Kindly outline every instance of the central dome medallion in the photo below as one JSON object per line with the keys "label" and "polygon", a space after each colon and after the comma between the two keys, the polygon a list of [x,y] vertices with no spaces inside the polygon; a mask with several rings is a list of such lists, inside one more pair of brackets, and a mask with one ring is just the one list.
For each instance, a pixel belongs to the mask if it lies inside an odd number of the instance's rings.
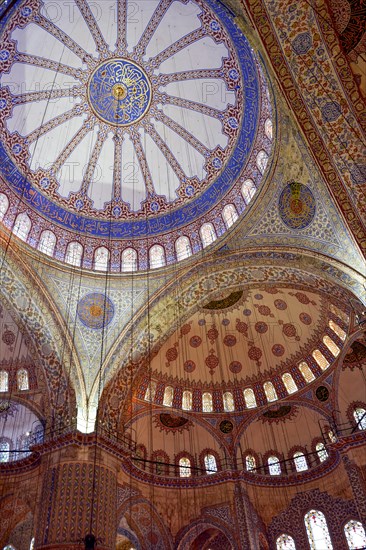
{"label": "central dome medallion", "polygon": [[105,122],[117,126],[128,126],[140,120],[145,114],[150,106],[152,94],[151,87],[149,80],[142,68],[132,61],[122,58],[114,58],[103,62],[94,70],[89,81],[88,88],[88,99],[91,107],[95,114]]}

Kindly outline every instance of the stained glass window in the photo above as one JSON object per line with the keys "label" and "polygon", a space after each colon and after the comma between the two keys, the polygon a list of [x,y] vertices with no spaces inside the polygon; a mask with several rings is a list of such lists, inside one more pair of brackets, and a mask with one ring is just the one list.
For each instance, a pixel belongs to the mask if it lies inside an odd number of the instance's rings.
{"label": "stained glass window", "polygon": [[213,243],[216,239],[216,233],[212,223],[206,223],[201,226],[200,230],[200,234],[203,248],[207,247],[208,246]]}
{"label": "stained glass window", "polygon": [[153,269],[165,266],[166,262],[165,261],[165,253],[164,248],[160,245],[153,245],[150,249],[149,254],[150,264],[150,268]]}
{"label": "stained glass window", "polygon": [[7,545],[2,549],[5,550],[16,550],[14,546],[12,545]]}
{"label": "stained glass window", "polygon": [[235,409],[233,394],[231,392],[227,391],[228,392],[224,392],[223,397],[224,411],[227,412],[233,412]]}
{"label": "stained glass window", "polygon": [[281,534],[280,537],[277,538],[276,543],[276,550],[296,550],[295,542],[293,538],[289,535],[285,534]]}
{"label": "stained glass window", "polygon": [[310,368],[306,362],[302,362],[299,364],[299,368],[302,375],[307,383],[308,383],[314,380],[316,378]]}
{"label": "stained glass window", "polygon": [[191,464],[190,459],[186,457],[182,457],[179,461],[179,473],[180,477],[190,477],[191,475]]}
{"label": "stained glass window", "polygon": [[308,468],[307,462],[303,452],[299,451],[294,453],[293,457],[295,465],[296,470],[297,472],[306,471]]}
{"label": "stained glass window", "polygon": [[0,391],[3,392],[7,392],[8,390],[8,372],[3,370],[1,371],[0,372]]}
{"label": "stained glass window", "polygon": [[176,241],[175,245],[177,258],[178,261],[183,260],[191,256],[192,254],[191,244],[189,238],[186,236],[180,236]]}
{"label": "stained glass window", "polygon": [[192,408],[192,392],[188,390],[186,390],[183,392],[182,401],[182,409],[185,410],[191,410]]}
{"label": "stained glass window", "polygon": [[154,400],[157,384],[154,380],[149,381],[149,382],[146,390],[144,399],[150,402]]}
{"label": "stained glass window", "polygon": [[230,228],[235,222],[238,218],[238,214],[236,209],[234,205],[233,204],[229,204],[224,207],[222,214],[223,219],[227,228]]}
{"label": "stained glass window", "polygon": [[273,125],[271,119],[267,118],[265,122],[265,133],[267,137],[271,140],[273,139]]}
{"label": "stained glass window", "polygon": [[34,537],[31,539],[30,546],[29,550],[34,550],[34,547],[35,541]]}
{"label": "stained glass window", "polygon": [[203,412],[212,412],[213,410],[212,394],[208,392],[204,392],[202,395],[202,408]]}
{"label": "stained glass window", "polygon": [[110,254],[109,250],[105,247],[100,247],[96,249],[94,256],[94,266],[95,270],[102,271],[107,271],[109,262]]}
{"label": "stained glass window", "polygon": [[297,391],[298,389],[296,384],[291,374],[289,373],[285,373],[282,375],[282,379],[288,393],[291,394]]}
{"label": "stained glass window", "polygon": [[10,444],[8,441],[4,440],[0,440],[0,463],[8,462],[9,460],[10,453],[9,452],[10,448]]}
{"label": "stained glass window", "polygon": [[70,242],[68,245],[66,252],[65,258],[65,262],[75,266],[80,266],[81,264],[82,257],[83,253],[83,248],[81,244],[77,242]]}
{"label": "stained glass window", "polygon": [[275,456],[270,456],[267,461],[270,475],[280,475],[281,473],[281,466],[279,462],[279,458]]}
{"label": "stained glass window", "polygon": [[337,438],[332,430],[330,429],[328,432],[328,436],[330,441],[333,443],[335,443],[337,440]]}
{"label": "stained glass window", "polygon": [[164,391],[163,404],[165,406],[171,407],[173,402],[173,395],[174,391],[173,387],[169,386],[166,386]]}
{"label": "stained glass window", "polygon": [[122,253],[122,261],[121,268],[122,272],[132,272],[137,271],[137,251],[132,248],[126,248]]}
{"label": "stained glass window", "polygon": [[331,539],[328,528],[325,516],[321,511],[317,510],[311,510],[304,516],[305,524],[309,543],[311,550],[333,550]]}
{"label": "stained glass window", "polygon": [[9,202],[7,197],[5,194],[1,193],[0,194],[0,219],[1,221],[4,217],[7,211],[9,206]]}
{"label": "stained glass window", "polygon": [[252,179],[248,179],[244,181],[244,182],[241,189],[241,192],[246,203],[247,204],[249,204],[256,191],[256,187],[254,182]]}
{"label": "stained glass window", "polygon": [[29,382],[28,371],[25,369],[19,369],[17,372],[17,382],[18,390],[23,391],[29,390]]}
{"label": "stained glass window", "polygon": [[268,381],[263,384],[264,391],[266,395],[268,402],[272,402],[277,400],[278,399],[276,391],[272,383],[273,382]]}
{"label": "stained glass window", "polygon": [[13,233],[17,236],[24,241],[26,241],[31,228],[31,221],[27,214],[23,213],[17,216],[13,229]]}
{"label": "stained glass window", "polygon": [[328,453],[323,442],[320,442],[316,444],[316,451],[320,462],[324,462],[328,457]]}
{"label": "stained glass window", "polygon": [[257,404],[254,392],[251,388],[247,388],[243,390],[243,392],[245,403],[247,408],[253,408],[257,407]]}
{"label": "stained glass window", "polygon": [[38,250],[50,256],[52,256],[53,255],[56,243],[56,238],[55,234],[51,231],[46,230],[42,232],[38,246]]}
{"label": "stained glass window", "polygon": [[323,342],[334,356],[335,357],[337,357],[339,355],[340,351],[340,349],[336,344],[328,335],[324,335],[323,340]]}
{"label": "stained glass window", "polygon": [[330,311],[339,318],[346,323],[349,321],[349,317],[346,313],[336,306],[332,304],[330,304]]}
{"label": "stained glass window", "polygon": [[249,472],[254,471],[256,467],[256,461],[254,456],[252,455],[247,455],[245,459],[246,466],[246,470]]}
{"label": "stained glass window", "polygon": [[353,520],[349,520],[344,527],[344,530],[349,550],[354,550],[361,549],[366,547],[366,536],[365,531],[362,525],[359,521]]}
{"label": "stained glass window", "polygon": [[267,165],[268,159],[268,154],[263,150],[262,150],[258,153],[256,161],[257,165],[257,166],[262,175],[263,174]]}
{"label": "stained glass window", "polygon": [[353,415],[359,429],[361,430],[365,430],[366,428],[366,411],[364,408],[358,407],[354,409]]}
{"label": "stained glass window", "polygon": [[204,458],[204,462],[207,475],[208,474],[213,474],[217,472],[217,465],[215,456],[214,456],[211,454],[207,454]]}
{"label": "stained glass window", "polygon": [[329,363],[328,361],[321,352],[320,350],[316,349],[312,352],[312,355],[315,360],[320,367],[323,371],[327,369],[329,365]]}
{"label": "stained glass window", "polygon": [[339,338],[343,341],[346,339],[346,332],[336,323],[332,320],[329,320],[329,326],[334,333],[337,334]]}

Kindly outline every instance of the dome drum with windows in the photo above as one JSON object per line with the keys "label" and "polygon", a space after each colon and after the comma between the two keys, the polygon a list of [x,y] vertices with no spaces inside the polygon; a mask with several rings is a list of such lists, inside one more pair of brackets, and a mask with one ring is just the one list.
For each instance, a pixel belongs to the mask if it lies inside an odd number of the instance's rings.
{"label": "dome drum with windows", "polygon": [[[94,269],[126,272],[157,267],[183,260],[206,247],[222,236],[244,213],[261,184],[272,147],[271,105],[265,79],[254,52],[226,9],[212,0],[186,0],[138,3],[139,17],[123,20],[119,16],[119,2],[111,0],[108,9],[94,17],[92,2],[75,3],[73,11],[74,25],[69,25],[67,8],[61,10],[55,19],[53,1],[23,0],[17,20],[12,7],[5,13],[1,34],[0,131],[1,135],[0,214],[3,223],[20,238],[47,255],[70,264]],[[118,24],[107,27],[110,13]]]}

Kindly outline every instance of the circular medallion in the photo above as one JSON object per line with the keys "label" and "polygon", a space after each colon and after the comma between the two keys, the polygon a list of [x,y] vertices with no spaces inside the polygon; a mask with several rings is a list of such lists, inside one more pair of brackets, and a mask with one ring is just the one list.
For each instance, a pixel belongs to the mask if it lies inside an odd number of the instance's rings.
{"label": "circular medallion", "polygon": [[221,432],[226,434],[231,432],[233,429],[233,424],[231,421],[227,420],[223,420],[220,424],[219,426]]}
{"label": "circular medallion", "polygon": [[315,215],[316,205],[315,199],[310,189],[305,185],[295,182],[291,182],[283,190],[280,196],[278,205],[280,217],[287,227],[294,229],[304,229],[312,222]]}
{"label": "circular medallion", "polygon": [[77,307],[77,313],[80,320],[83,324],[89,328],[96,329],[100,329],[110,324],[114,315],[114,307],[113,302],[102,293],[90,293],[80,300]]}
{"label": "circular medallion", "polygon": [[146,113],[150,105],[152,94],[151,86],[148,78],[143,69],[133,62],[123,58],[115,58],[105,61],[96,68],[92,74],[88,86],[88,99],[91,107],[95,114],[103,121],[116,126],[128,126],[140,120]]}
{"label": "circular medallion", "polygon": [[328,400],[329,396],[329,391],[327,387],[321,385],[321,386],[318,387],[315,392],[316,396],[319,401],[324,402]]}

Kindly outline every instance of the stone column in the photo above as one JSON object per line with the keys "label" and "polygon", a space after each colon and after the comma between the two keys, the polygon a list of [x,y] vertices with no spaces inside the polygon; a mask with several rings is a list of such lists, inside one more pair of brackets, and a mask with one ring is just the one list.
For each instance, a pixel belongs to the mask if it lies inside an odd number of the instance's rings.
{"label": "stone column", "polygon": [[60,549],[85,548],[83,541],[88,534],[92,534],[96,537],[98,550],[110,550],[115,549],[117,529],[117,477],[118,463],[117,459],[96,445],[83,445],[74,443],[59,450],[55,450],[44,457],[45,467],[38,511],[35,545],[35,549]]}

